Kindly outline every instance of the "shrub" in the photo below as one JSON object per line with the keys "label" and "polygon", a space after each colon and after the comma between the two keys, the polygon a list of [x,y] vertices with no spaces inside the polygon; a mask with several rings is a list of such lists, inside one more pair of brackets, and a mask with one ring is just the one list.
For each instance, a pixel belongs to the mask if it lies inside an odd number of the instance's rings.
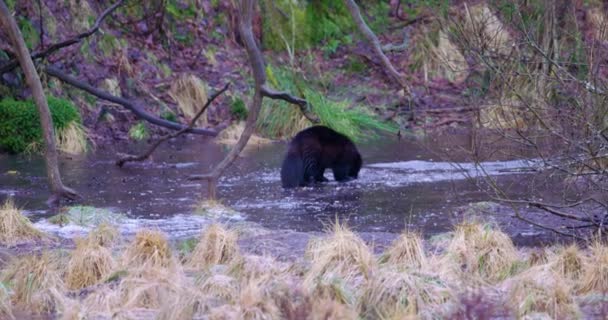
{"label": "shrub", "polygon": [[230,109],[231,114],[237,119],[240,120],[244,120],[246,119],[248,115],[248,111],[243,100],[242,99],[237,97],[233,97],[231,102]]}
{"label": "shrub", "polygon": [[[33,146],[42,144],[42,131],[38,111],[33,101],[19,101],[9,98],[0,101],[0,148],[12,153],[20,153],[29,149]],[[68,127],[73,122],[81,123],[81,118],[79,113],[75,106],[70,101],[50,96],[47,99],[52,118],[53,124],[56,132]]]}

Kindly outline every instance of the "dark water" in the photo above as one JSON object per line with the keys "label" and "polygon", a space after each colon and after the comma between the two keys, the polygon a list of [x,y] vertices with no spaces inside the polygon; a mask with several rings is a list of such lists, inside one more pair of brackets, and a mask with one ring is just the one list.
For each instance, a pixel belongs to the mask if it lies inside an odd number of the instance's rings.
{"label": "dark water", "polygon": [[[360,150],[364,158],[364,166],[358,180],[343,184],[331,182],[318,187],[286,191],[280,187],[279,170],[286,144],[282,143],[252,147],[230,168],[220,182],[218,192],[221,201],[243,213],[239,218],[259,223],[271,229],[289,229],[299,231],[320,231],[326,223],[338,218],[348,221],[348,225],[359,231],[399,232],[405,228],[421,230],[426,236],[449,230],[458,207],[474,202],[490,200],[488,195],[479,189],[479,179],[465,179],[464,173],[475,176],[475,171],[458,150],[470,149],[470,137],[466,135],[453,135],[434,138],[416,139],[399,139],[392,137],[371,143],[360,144]],[[85,199],[78,204],[108,209],[125,214],[130,218],[126,225],[134,227],[143,221],[177,236],[197,233],[206,220],[192,214],[196,204],[205,194],[206,187],[203,183],[186,179],[189,175],[204,173],[222,158],[227,149],[200,137],[187,137],[174,140],[157,150],[151,162],[127,164],[124,168],[115,167],[116,151],[133,152],[144,147],[126,144],[100,147],[86,156],[61,159],[61,170],[65,184],[77,190]],[[12,195],[18,205],[26,210],[31,219],[46,227],[42,219],[52,214],[45,204],[48,195],[43,160],[39,157],[0,155],[0,201]],[[528,166],[527,162],[511,161],[503,154],[494,156],[487,161],[502,160],[502,162],[486,162],[483,167],[514,194],[525,193],[525,174],[515,173],[513,169]],[[516,231],[520,236],[526,234],[536,237],[538,231],[525,227]],[[462,161],[462,167],[458,168],[444,160]],[[325,176],[333,181],[332,171],[326,171]]]}

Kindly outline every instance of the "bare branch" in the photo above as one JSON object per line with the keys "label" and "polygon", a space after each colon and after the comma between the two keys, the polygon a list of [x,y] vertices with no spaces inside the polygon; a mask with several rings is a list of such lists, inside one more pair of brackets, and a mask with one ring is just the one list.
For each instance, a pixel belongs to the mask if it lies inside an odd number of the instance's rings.
{"label": "bare branch", "polygon": [[404,80],[402,75],[394,68],[390,61],[383,52],[380,42],[374,33],[366,24],[357,5],[354,0],[344,0],[345,5],[347,6],[356,25],[367,41],[372,45],[373,49],[377,56],[381,61],[385,69],[385,72],[391,77],[411,96],[411,91],[408,84]]}
{"label": "bare branch", "polygon": [[308,108],[309,104],[306,100],[298,97],[293,96],[286,92],[280,91],[282,92],[272,90],[263,84],[262,89],[262,95],[269,98],[274,99],[283,100],[290,103],[295,104],[299,106],[302,113],[307,119],[313,123],[320,123],[320,119],[313,113]]}
{"label": "bare branch", "polygon": [[[60,49],[77,43],[97,32],[100,26],[101,22],[121,5],[123,4],[124,0],[119,0],[113,5],[104,11],[97,19],[94,24],[90,29],[85,32],[81,33],[61,42],[54,44],[50,46],[46,49],[40,52],[33,53],[31,56],[32,60],[43,58],[51,54]],[[10,71],[15,68],[19,65],[17,59],[13,59],[8,62],[0,67],[0,75]]]}
{"label": "bare branch", "polygon": [[[93,87],[77,79],[62,72],[58,69],[49,65],[45,70],[47,74],[75,87],[85,91],[101,99],[121,105],[133,113],[138,117],[152,124],[174,130],[181,130],[188,127],[180,124],[159,118],[135,105],[135,103],[123,98],[114,96],[108,93]],[[221,130],[216,130],[197,128],[192,128],[187,130],[188,133],[198,134],[215,137]]]}
{"label": "bare branch", "polygon": [[195,123],[216,98],[228,89],[230,83],[227,83],[223,88],[211,96],[204,105],[190,122],[188,126],[176,132],[171,133],[164,136],[160,138],[144,153],[138,156],[132,155],[127,155],[116,161],[117,166],[121,167],[127,162],[143,161],[151,156],[151,155],[162,142],[176,137],[184,133],[193,128]]}

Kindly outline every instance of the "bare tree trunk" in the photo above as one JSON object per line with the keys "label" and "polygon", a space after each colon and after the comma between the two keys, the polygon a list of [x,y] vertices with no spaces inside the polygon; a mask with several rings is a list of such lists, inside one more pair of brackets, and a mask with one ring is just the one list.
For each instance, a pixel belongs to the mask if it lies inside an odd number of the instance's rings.
{"label": "bare tree trunk", "polygon": [[347,6],[356,25],[365,38],[372,46],[377,56],[381,61],[385,69],[385,72],[391,77],[404,89],[406,94],[411,94],[409,87],[403,77],[393,66],[382,50],[380,42],[374,33],[366,24],[357,5],[354,0],[344,0],[345,5]]}
{"label": "bare tree trunk", "polygon": [[75,191],[63,185],[58,166],[58,156],[55,142],[54,129],[50,112],[39,76],[32,61],[30,55],[20,31],[15,21],[3,0],[0,0],[0,23],[8,34],[17,52],[17,56],[26,78],[28,84],[31,89],[39,113],[45,146],[44,154],[46,163],[47,175],[52,195],[49,200],[49,204],[56,204],[63,197],[74,198],[78,196]]}
{"label": "bare tree trunk", "polygon": [[260,51],[256,44],[252,29],[252,19],[255,0],[242,0],[239,10],[241,17],[239,27],[239,31],[247,51],[255,82],[255,91],[252,103],[249,109],[244,130],[236,144],[221,162],[209,173],[200,177],[208,181],[208,197],[215,200],[217,192],[217,181],[221,175],[236,159],[246,145],[254,130],[262,103],[263,98],[263,94],[262,90],[266,80],[264,62]]}

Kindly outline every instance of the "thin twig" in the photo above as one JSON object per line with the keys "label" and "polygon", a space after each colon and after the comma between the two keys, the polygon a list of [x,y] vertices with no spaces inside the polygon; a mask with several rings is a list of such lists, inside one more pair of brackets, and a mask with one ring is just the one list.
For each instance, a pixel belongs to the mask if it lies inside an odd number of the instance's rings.
{"label": "thin twig", "polygon": [[150,157],[159,145],[168,140],[176,137],[184,133],[193,128],[196,122],[204,112],[216,98],[227,90],[229,86],[228,82],[223,88],[211,96],[204,105],[190,122],[188,126],[178,131],[165,135],[157,140],[147,151],[142,154],[137,156],[133,155],[127,155],[116,161],[117,166],[121,167],[127,162],[142,161]]}
{"label": "thin twig", "polygon": [[[113,5],[104,11],[97,19],[94,24],[90,29],[85,32],[81,33],[61,42],[52,45],[42,51],[31,54],[32,60],[36,60],[47,56],[60,49],[77,43],[97,32],[99,28],[102,21],[122,4],[125,0],[119,0]],[[17,59],[13,59],[8,62],[0,67],[0,75],[10,71],[15,68],[19,65]]]}

